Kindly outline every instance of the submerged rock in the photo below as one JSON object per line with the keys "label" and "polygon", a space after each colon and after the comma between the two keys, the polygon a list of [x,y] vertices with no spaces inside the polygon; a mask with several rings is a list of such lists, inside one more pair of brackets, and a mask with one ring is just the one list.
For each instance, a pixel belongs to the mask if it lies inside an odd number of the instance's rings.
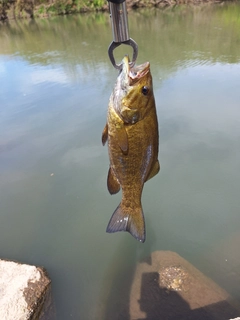
{"label": "submerged rock", "polygon": [[134,275],[130,295],[130,300],[129,307],[130,319],[169,320],[177,319],[212,320],[212,319],[223,320],[239,316],[240,310],[229,294],[208,278],[187,261],[174,252],[166,251],[157,251],[152,253],[148,262],[143,262],[138,264]]}
{"label": "submerged rock", "polygon": [[11,261],[0,260],[0,320],[27,320],[44,319],[48,319],[44,315],[46,312],[46,301],[49,308],[50,291],[51,281],[43,268],[19,263]]}

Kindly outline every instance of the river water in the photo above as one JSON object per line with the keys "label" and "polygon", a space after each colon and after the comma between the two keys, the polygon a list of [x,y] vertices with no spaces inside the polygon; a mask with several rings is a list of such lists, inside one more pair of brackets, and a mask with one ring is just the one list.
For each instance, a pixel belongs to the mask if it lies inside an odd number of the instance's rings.
{"label": "river water", "polygon": [[[32,21],[19,21],[0,26],[0,257],[45,266],[52,280],[52,290],[57,319],[118,319],[117,314],[129,307],[117,304],[118,294],[128,297],[132,274],[137,263],[148,257],[154,250],[170,250],[176,252],[213,280],[240,302],[240,169],[240,6],[236,4],[192,6],[182,6],[160,10],[142,10],[128,13],[130,34],[139,45],[138,64],[150,60],[160,129],[160,151],[161,173],[145,185],[142,200],[147,226],[147,241],[143,244],[139,243],[126,233],[107,234],[105,230],[112,213],[119,203],[121,195],[110,196],[105,185],[109,163],[106,147],[101,146],[101,133],[105,124],[108,101],[117,73],[110,63],[106,51],[112,39],[111,28],[108,14],[79,15]],[[120,60],[129,49],[122,45],[116,52],[116,59]]]}

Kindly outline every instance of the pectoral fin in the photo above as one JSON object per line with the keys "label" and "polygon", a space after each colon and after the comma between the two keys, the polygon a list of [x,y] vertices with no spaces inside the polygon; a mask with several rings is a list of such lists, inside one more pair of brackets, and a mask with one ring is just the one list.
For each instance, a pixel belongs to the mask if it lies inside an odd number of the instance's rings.
{"label": "pectoral fin", "polygon": [[108,172],[107,185],[108,189],[110,194],[115,194],[119,192],[120,188],[120,184],[111,167],[110,167]]}
{"label": "pectoral fin", "polygon": [[104,146],[108,138],[108,124],[106,124],[103,130],[102,135],[102,142],[103,146]]}
{"label": "pectoral fin", "polygon": [[123,154],[127,154],[128,152],[128,138],[126,130],[124,126],[125,125],[120,125],[122,126],[116,127],[116,138],[117,142],[123,153]]}
{"label": "pectoral fin", "polygon": [[160,168],[160,164],[158,160],[157,160],[152,168],[145,181],[145,182],[151,179],[152,178],[159,172]]}

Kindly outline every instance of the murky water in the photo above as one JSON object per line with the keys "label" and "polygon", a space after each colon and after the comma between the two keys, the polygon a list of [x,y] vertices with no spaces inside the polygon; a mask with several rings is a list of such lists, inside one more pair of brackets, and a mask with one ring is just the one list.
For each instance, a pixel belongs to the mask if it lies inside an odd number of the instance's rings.
{"label": "murky water", "polygon": [[[120,200],[120,195],[110,196],[106,188],[106,179],[108,168],[107,148],[101,146],[101,133],[105,124],[108,100],[118,72],[110,64],[107,54],[107,49],[112,37],[108,14],[81,15],[43,20],[14,22],[0,27],[0,249],[1,258],[14,259],[33,264],[45,266],[52,280],[57,319],[118,319],[117,315],[126,310],[124,319],[128,319],[129,295],[132,278],[136,264],[155,250],[172,250],[181,255],[240,301],[240,196],[240,89],[240,5],[228,4],[219,6],[179,7],[162,10],[147,10],[129,13],[130,34],[139,44],[139,64],[149,59],[151,63],[160,130],[160,151],[161,173],[145,185],[142,201],[147,225],[147,239],[145,244],[138,243],[127,233],[106,234],[105,230],[110,217]],[[128,51],[128,47],[123,46],[116,52],[118,60]],[[125,296],[126,305],[118,304],[118,295]]]}

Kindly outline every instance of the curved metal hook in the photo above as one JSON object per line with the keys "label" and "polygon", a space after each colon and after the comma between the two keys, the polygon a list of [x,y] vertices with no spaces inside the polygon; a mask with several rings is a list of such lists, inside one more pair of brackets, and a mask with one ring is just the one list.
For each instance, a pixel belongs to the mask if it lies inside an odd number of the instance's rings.
{"label": "curved metal hook", "polygon": [[129,63],[130,67],[133,67],[136,61],[138,54],[138,46],[136,42],[131,38],[129,40],[122,42],[115,42],[113,41],[110,45],[108,49],[108,53],[110,60],[112,64],[116,69],[121,70],[122,66],[121,64],[116,64],[115,59],[113,53],[114,49],[121,45],[122,44],[128,45],[132,47],[133,49],[133,54],[132,61]]}

